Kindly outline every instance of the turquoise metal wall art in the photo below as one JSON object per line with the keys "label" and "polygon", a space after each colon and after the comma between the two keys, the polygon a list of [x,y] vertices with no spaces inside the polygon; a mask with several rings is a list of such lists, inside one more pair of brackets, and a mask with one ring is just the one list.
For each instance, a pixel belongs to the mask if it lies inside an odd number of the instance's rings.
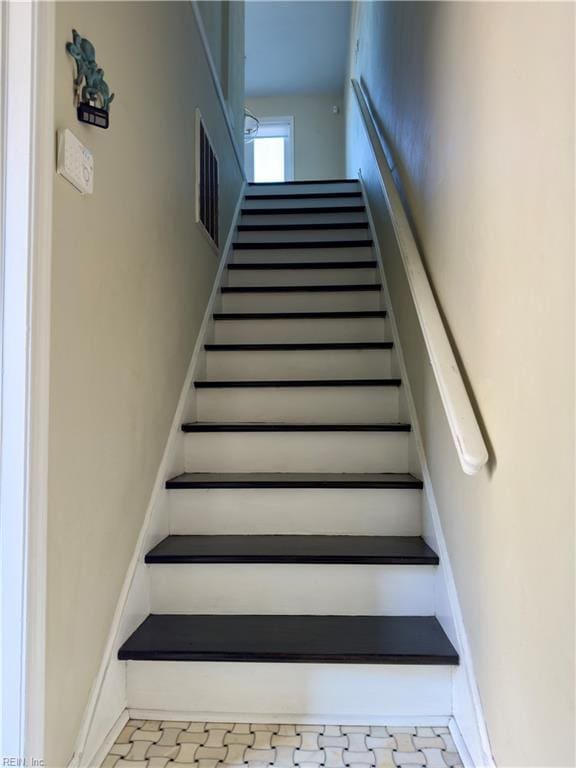
{"label": "turquoise metal wall art", "polygon": [[77,72],[74,79],[75,97],[78,119],[98,127],[107,128],[109,124],[109,108],[114,96],[104,78],[104,72],[98,65],[95,58],[95,49],[93,45],[87,38],[84,38],[73,28],[73,41],[66,44],[66,49],[76,62]]}

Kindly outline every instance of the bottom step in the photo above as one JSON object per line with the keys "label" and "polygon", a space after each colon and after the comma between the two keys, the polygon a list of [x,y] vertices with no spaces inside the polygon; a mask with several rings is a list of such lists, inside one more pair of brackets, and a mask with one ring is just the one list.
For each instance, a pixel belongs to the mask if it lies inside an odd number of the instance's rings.
{"label": "bottom step", "polygon": [[453,667],[442,665],[370,665],[226,662],[183,662],[130,661],[126,663],[127,705],[132,712],[146,712],[146,718],[153,716],[163,720],[175,717],[179,720],[224,722],[337,723],[383,724],[402,720],[412,722],[446,722],[452,714],[452,681]]}
{"label": "bottom step", "polygon": [[121,647],[118,656],[120,660],[180,661],[307,662],[358,664],[458,664],[458,655],[435,617],[365,616],[209,615],[155,614],[149,616]]}
{"label": "bottom step", "polygon": [[452,713],[452,672],[459,659],[436,619],[432,617],[151,615],[120,649],[119,658],[127,660],[127,708],[160,712],[179,713],[178,720],[235,720],[247,722],[264,716],[282,722],[355,722],[382,723],[393,717],[449,717]]}

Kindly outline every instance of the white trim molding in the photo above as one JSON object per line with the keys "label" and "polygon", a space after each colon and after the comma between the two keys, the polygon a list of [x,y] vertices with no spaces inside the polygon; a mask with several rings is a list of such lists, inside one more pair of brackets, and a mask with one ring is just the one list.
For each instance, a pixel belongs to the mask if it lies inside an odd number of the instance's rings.
{"label": "white trim molding", "polygon": [[466,768],[495,768],[474,670],[471,652],[464,624],[454,577],[434,492],[415,404],[412,393],[394,311],[384,267],[378,235],[363,179],[360,174],[360,182],[367,216],[374,240],[374,249],[378,263],[381,281],[401,377],[424,486],[424,536],[439,556],[436,616],[459,652],[460,664],[453,674],[452,683],[452,717],[449,726]]}
{"label": "white trim molding", "polygon": [[379,177],[389,216],[393,228],[422,333],[461,466],[464,472],[469,475],[476,474],[488,461],[488,451],[453,351],[409,222],[403,207],[378,130],[361,87],[356,79],[352,79],[352,85],[371,149],[379,171]]}
{"label": "white trim molding", "polygon": [[2,456],[0,475],[0,497],[3,511],[2,532],[3,575],[12,586],[2,594],[2,696],[7,696],[11,706],[2,708],[1,754],[30,762],[44,758],[45,619],[46,561],[46,514],[48,446],[51,246],[53,165],[54,3],[36,0],[30,3],[10,2],[1,6],[1,109],[0,130],[2,309],[2,362],[1,385],[2,413]]}
{"label": "white trim molding", "polygon": [[[286,724],[337,725],[351,725],[366,725],[366,715],[348,715],[344,717],[340,715],[326,714],[320,715],[275,713],[217,712],[209,711],[144,709],[128,708],[128,714],[131,719],[208,722],[212,721],[238,723]],[[370,725],[378,725],[404,727],[449,727],[454,718],[429,715],[412,715],[396,716],[384,715],[370,717]]]}
{"label": "white trim molding", "polygon": [[229,257],[246,186],[242,182],[237,202],[212,289],[181,392],[143,522],[118,601],[101,663],[84,714],[72,761],[68,768],[84,768],[95,764],[95,755],[100,755],[104,744],[108,742],[127,706],[126,687],[126,662],[117,660],[117,652],[122,643],[150,613],[148,575],[144,561],[145,553],[167,534],[167,495],[165,484],[168,478],[182,471],[182,438],[181,425],[185,418],[192,391],[192,383],[203,363],[203,346],[210,327],[223,271]]}

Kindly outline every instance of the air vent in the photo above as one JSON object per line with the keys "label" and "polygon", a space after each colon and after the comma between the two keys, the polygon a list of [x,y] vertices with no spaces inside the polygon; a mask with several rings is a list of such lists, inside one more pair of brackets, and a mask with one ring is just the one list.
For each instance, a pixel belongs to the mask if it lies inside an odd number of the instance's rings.
{"label": "air vent", "polygon": [[218,171],[218,160],[200,112],[196,110],[196,176],[197,180],[196,187],[196,221],[200,225],[216,248],[219,246],[219,194]]}

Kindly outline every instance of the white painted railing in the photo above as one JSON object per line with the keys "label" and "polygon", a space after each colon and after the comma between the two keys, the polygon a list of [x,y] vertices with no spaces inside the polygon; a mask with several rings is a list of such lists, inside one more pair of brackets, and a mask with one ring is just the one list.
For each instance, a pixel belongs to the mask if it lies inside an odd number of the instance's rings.
{"label": "white painted railing", "polygon": [[464,472],[470,475],[477,473],[488,461],[488,452],[441,317],[413,234],[388,163],[387,156],[371,112],[358,80],[352,79],[352,84],[369,142],[378,168],[382,188],[395,234],[406,275],[431,364],[461,465]]}

